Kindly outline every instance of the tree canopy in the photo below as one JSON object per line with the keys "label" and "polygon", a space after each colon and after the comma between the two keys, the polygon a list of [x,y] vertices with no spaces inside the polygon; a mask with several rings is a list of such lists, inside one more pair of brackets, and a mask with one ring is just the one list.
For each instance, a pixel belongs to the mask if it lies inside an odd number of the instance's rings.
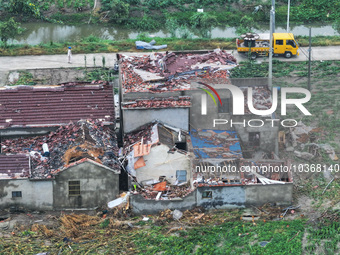
{"label": "tree canopy", "polygon": [[0,22],[0,39],[4,44],[6,48],[7,44],[7,41],[10,39],[14,39],[17,35],[21,33],[20,23],[15,22],[13,18],[8,19],[10,20],[4,22]]}

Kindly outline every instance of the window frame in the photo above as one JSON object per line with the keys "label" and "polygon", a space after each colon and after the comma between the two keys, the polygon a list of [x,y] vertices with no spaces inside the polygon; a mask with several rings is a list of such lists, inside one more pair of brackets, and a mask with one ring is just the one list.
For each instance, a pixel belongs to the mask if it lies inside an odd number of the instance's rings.
{"label": "window frame", "polygon": [[208,191],[203,191],[202,194],[202,199],[212,199],[213,197],[212,190],[206,190]]}
{"label": "window frame", "polygon": [[80,180],[71,180],[73,181],[68,181],[68,196],[70,197],[75,196],[79,196],[81,191],[80,186]]}
{"label": "window frame", "polygon": [[[182,183],[187,182],[187,170],[176,170],[176,180],[178,180],[178,183]],[[185,180],[184,181],[179,179],[179,177],[181,177],[184,176],[185,178]],[[185,174],[185,175],[183,174],[184,172]]]}
{"label": "window frame", "polygon": [[[261,133],[259,132],[249,132],[248,135],[249,135],[248,140],[249,145],[252,146],[258,146],[256,147],[260,146],[261,142]],[[255,138],[256,134],[258,134],[259,135],[258,144],[254,144],[254,139],[251,140],[251,136],[254,136]]]}
{"label": "window frame", "polygon": [[22,191],[12,191],[12,198],[22,198]]}

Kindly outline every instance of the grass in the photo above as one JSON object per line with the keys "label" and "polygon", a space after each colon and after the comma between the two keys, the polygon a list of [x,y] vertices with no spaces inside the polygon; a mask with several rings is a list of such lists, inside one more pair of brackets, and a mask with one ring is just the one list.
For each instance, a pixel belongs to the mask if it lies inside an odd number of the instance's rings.
{"label": "grass", "polygon": [[[64,242],[60,239],[45,237],[38,232],[34,232],[27,229],[17,233],[13,232],[12,237],[5,237],[0,240],[0,249],[6,254],[35,254],[39,252],[49,252],[53,254],[178,254],[267,254],[293,254],[314,253],[317,247],[326,252],[321,254],[336,254],[340,240],[338,233],[340,226],[339,222],[328,222],[312,227],[303,218],[290,221],[267,221],[247,222],[239,220],[225,222],[221,224],[189,225],[179,222],[181,227],[170,228],[167,222],[162,226],[156,226],[152,219],[146,223],[140,224],[138,228],[130,229],[112,229],[106,220],[94,227],[90,227],[95,234],[95,239],[76,242]],[[303,235],[308,233],[307,244],[303,245]]]}
{"label": "grass", "polygon": [[[301,254],[302,250],[301,241],[304,229],[304,223],[300,220],[288,222],[289,221],[269,222],[260,222],[255,225],[250,222],[229,222],[216,226],[203,226],[180,230],[174,235],[166,235],[162,227],[153,227],[147,231],[142,231],[135,237],[135,241],[137,248],[139,254],[154,254],[158,253],[167,254],[271,254],[275,253],[288,254]],[[290,246],[286,243],[298,232],[298,236],[291,241]],[[266,240],[268,243],[265,247],[261,247],[259,243]]]}

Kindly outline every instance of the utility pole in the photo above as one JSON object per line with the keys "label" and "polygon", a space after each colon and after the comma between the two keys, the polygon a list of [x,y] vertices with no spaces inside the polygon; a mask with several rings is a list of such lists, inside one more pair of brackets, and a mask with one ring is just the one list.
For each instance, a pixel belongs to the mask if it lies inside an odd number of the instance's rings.
{"label": "utility pole", "polygon": [[287,20],[287,33],[289,33],[289,21],[290,7],[290,0],[288,0],[288,5]]}
{"label": "utility pole", "polygon": [[312,52],[311,45],[311,28],[309,28],[309,55],[308,70],[308,90],[311,91],[311,50]]}
{"label": "utility pole", "polygon": [[273,18],[272,23],[273,21],[273,26],[271,30],[272,30],[273,33],[275,33],[275,0],[272,0],[272,7],[271,11],[273,12]]}
{"label": "utility pole", "polygon": [[268,86],[271,91],[272,88],[272,67],[273,49],[273,28],[275,25],[274,26],[275,12],[273,5],[270,12],[270,41],[269,58],[269,67],[268,82]]}

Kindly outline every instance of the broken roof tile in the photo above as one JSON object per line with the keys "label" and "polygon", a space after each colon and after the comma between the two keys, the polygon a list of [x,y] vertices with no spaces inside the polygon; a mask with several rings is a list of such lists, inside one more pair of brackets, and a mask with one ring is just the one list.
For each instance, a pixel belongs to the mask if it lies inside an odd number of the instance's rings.
{"label": "broken roof tile", "polygon": [[191,81],[201,79],[206,82],[214,82],[225,83],[229,81],[229,75],[228,70],[236,66],[236,59],[230,54],[222,50],[217,50],[203,54],[182,53],[178,54],[173,53],[153,53],[148,56],[128,56],[120,55],[120,66],[122,82],[124,93],[135,92],[151,92],[155,93],[180,90],[187,90],[191,88]]}
{"label": "broken roof tile", "polygon": [[175,98],[164,98],[144,99],[137,99],[133,101],[128,101],[122,102],[122,107],[123,109],[134,108],[161,108],[182,107],[190,107],[191,105],[191,98],[187,96],[181,96],[183,97]]}
{"label": "broken roof tile", "polygon": [[[103,123],[88,120],[75,123],[70,123],[67,125],[59,127],[57,130],[46,135],[34,137],[20,137],[13,139],[9,139],[3,140],[1,144],[3,153],[23,153],[30,154],[31,160],[31,178],[41,179],[46,178],[51,178],[52,173],[56,173],[66,167],[70,164],[84,158],[88,158],[98,163],[113,169],[119,169],[119,163],[117,158],[118,152],[118,147],[115,133],[109,127],[100,125]],[[44,153],[42,146],[46,142],[50,155],[45,157],[41,155]]]}

